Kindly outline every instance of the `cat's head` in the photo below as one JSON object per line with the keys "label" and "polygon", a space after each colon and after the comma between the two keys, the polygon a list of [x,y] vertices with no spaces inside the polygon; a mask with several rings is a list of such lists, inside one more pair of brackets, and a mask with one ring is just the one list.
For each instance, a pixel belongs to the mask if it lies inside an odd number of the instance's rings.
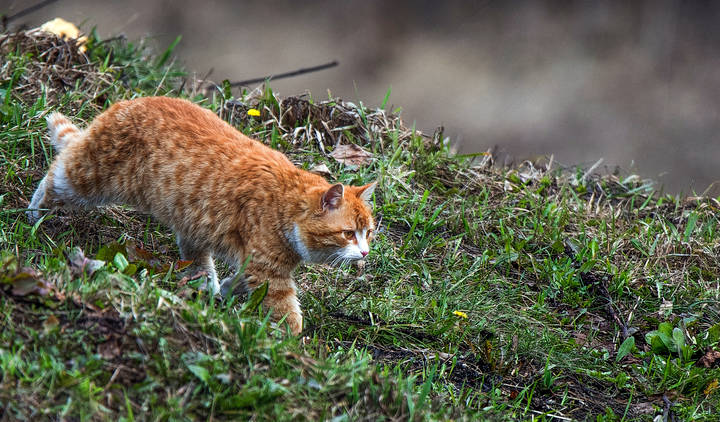
{"label": "cat's head", "polygon": [[313,193],[308,199],[310,211],[301,219],[295,222],[292,232],[286,235],[297,253],[306,262],[331,264],[335,265],[364,258],[369,252],[369,244],[373,237],[375,226],[370,203],[376,182],[360,187],[337,184]]}

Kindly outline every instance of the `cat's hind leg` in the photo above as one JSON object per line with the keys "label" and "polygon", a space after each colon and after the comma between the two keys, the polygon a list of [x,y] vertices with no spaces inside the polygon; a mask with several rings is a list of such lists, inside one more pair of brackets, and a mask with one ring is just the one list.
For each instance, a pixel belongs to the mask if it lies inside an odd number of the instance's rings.
{"label": "cat's hind leg", "polygon": [[90,202],[85,198],[81,197],[74,189],[68,177],[64,158],[61,154],[52,164],[45,177],[42,179],[34,193],[26,213],[28,220],[32,223],[37,222],[42,214],[41,210],[66,206],[77,207],[87,206]]}
{"label": "cat's hind leg", "polygon": [[204,289],[209,290],[214,294],[219,294],[221,289],[215,268],[214,261],[210,252],[204,249],[198,247],[192,242],[185,237],[178,234],[176,234],[178,246],[180,250],[181,258],[185,260],[192,260],[194,266],[207,273],[207,278],[208,282],[201,287]]}
{"label": "cat's hind leg", "polygon": [[33,224],[39,220],[41,216],[41,210],[45,204],[45,199],[47,187],[48,174],[41,181],[33,195],[32,199],[30,203],[26,212],[27,217],[29,222]]}
{"label": "cat's hind leg", "polygon": [[46,120],[51,143],[55,148],[59,155],[51,165],[46,175],[39,184],[28,207],[27,216],[30,223],[35,223],[41,216],[41,209],[68,204],[86,205],[88,201],[80,198],[72,188],[67,175],[65,163],[67,155],[60,154],[68,145],[81,138],[82,131],[63,115],[59,113],[51,113]]}

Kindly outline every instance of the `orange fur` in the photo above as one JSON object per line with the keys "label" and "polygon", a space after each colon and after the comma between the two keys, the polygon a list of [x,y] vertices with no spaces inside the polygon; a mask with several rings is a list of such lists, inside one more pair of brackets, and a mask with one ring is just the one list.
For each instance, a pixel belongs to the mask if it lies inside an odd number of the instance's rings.
{"label": "orange fur", "polygon": [[300,261],[331,263],[360,259],[367,254],[374,223],[369,204],[375,184],[358,187],[329,184],[325,179],[296,167],[281,153],[243,135],[211,112],[185,100],[161,97],[148,97],[117,103],[96,118],[87,129],[80,131],[62,115],[52,114],[48,119],[49,130],[59,152],[34,195],[27,214],[32,221],[40,217],[39,209],[61,206],[94,206],[110,204],[128,204],[151,214],[175,232],[183,258],[192,259],[209,273],[209,282],[216,293],[220,287],[214,271],[213,257],[219,257],[238,267],[250,256],[245,272],[247,284],[252,288],[268,280],[269,290],[265,302],[276,318],[286,315],[292,333],[300,333],[302,326],[302,318],[291,273]]}

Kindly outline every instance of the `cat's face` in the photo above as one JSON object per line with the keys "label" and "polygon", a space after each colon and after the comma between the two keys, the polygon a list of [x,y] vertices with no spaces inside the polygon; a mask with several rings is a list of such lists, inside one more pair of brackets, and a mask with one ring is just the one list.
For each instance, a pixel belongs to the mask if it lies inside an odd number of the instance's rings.
{"label": "cat's face", "polygon": [[293,232],[287,235],[296,252],[307,262],[336,265],[364,258],[369,252],[369,246],[372,239],[375,227],[375,223],[371,213],[370,202],[376,183],[372,183],[361,187],[347,186],[337,184],[313,198],[311,206],[313,210],[308,217],[296,223]]}

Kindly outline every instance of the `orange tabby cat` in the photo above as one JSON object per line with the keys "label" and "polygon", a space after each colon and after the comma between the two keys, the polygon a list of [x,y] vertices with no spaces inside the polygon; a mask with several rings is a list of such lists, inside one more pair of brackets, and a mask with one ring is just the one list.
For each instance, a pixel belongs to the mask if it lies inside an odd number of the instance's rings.
{"label": "orange tabby cat", "polygon": [[329,184],[324,178],[296,167],[281,153],[245,136],[209,111],[185,100],[162,97],[148,97],[117,103],[100,115],[84,130],[80,130],[61,114],[53,113],[47,118],[51,141],[58,153],[36,191],[29,206],[28,219],[36,222],[42,208],[127,204],[149,213],[174,230],[183,259],[190,259],[207,271],[211,290],[217,294],[220,289],[212,257],[219,257],[238,267],[250,256],[245,272],[245,281],[251,289],[268,280],[269,289],[264,302],[276,318],[286,315],[291,331],[296,334],[302,330],[302,317],[291,272],[301,261],[333,264],[360,259],[367,256],[374,223],[369,204],[376,183],[360,187]]}

